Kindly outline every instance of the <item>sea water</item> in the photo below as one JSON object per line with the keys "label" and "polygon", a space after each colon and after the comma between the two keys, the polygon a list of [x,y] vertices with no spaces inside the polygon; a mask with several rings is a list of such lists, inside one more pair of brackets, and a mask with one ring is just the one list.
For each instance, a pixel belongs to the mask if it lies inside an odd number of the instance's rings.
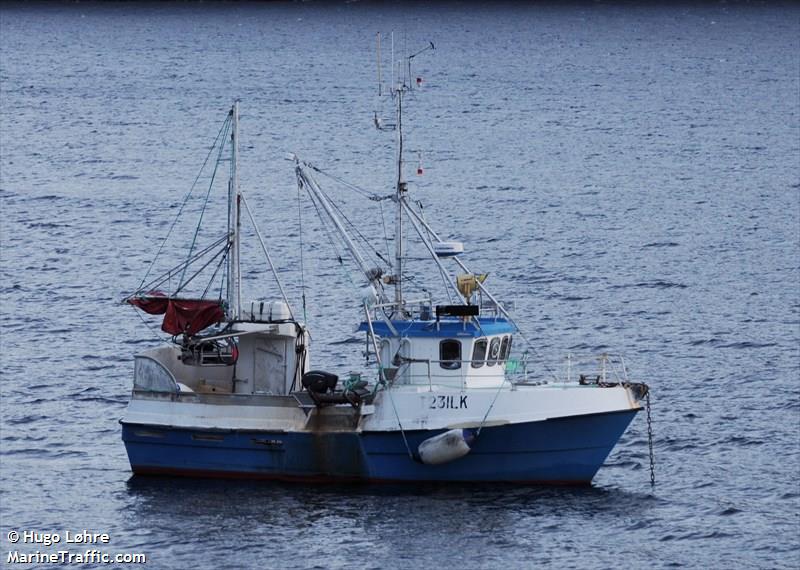
{"label": "sea water", "polygon": [[[143,5],[3,5],[0,9],[0,184],[2,234],[0,432],[2,554],[54,549],[10,540],[8,533],[108,533],[107,551],[145,553],[154,568],[410,568],[657,567],[794,568],[800,566],[800,377],[800,118],[800,12],[796,5],[715,3],[660,8],[637,4],[533,5],[311,3]],[[394,186],[394,134],[375,130],[374,115],[393,120],[391,101],[377,99],[376,32],[383,32],[384,81],[390,80],[390,34],[393,30],[396,57],[435,44],[413,61],[412,77],[423,82],[404,102],[409,193],[444,237],[465,242],[464,262],[484,273],[500,299],[513,300],[536,378],[562,374],[567,354],[623,353],[633,379],[651,385],[657,485],[650,489],[646,418],[640,413],[588,488],[441,485],[373,486],[304,485],[131,477],[118,423],[131,392],[134,353],[159,343],[158,323],[119,303],[138,286],[192,183],[234,98],[242,99],[240,181],[299,315],[304,284],[314,367],[344,375],[362,360],[363,337],[355,334],[360,286],[297,189],[289,151],[360,187],[388,195]],[[375,203],[320,176],[320,182],[385,257],[393,252],[391,203]],[[243,251],[245,299],[277,299],[277,289],[256,247]],[[187,204],[188,223],[162,255],[165,264],[185,256],[201,205]],[[435,268],[412,258],[408,295],[437,286]],[[224,224],[224,192],[210,198],[207,222]]]}

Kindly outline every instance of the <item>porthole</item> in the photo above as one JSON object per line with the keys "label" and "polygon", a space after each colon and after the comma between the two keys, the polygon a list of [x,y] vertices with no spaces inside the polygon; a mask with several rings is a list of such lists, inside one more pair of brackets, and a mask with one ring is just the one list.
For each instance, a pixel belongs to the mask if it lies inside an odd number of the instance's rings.
{"label": "porthole", "polygon": [[459,369],[461,366],[461,342],[454,339],[449,339],[440,341],[440,367],[445,369],[452,370]]}
{"label": "porthole", "polygon": [[500,352],[500,361],[506,361],[510,354],[510,350],[511,336],[503,336]]}
{"label": "porthole", "polygon": [[473,368],[478,368],[482,367],[485,363],[485,359],[487,350],[487,339],[483,338],[475,341],[473,350],[472,359],[472,364],[471,364]]}
{"label": "porthole", "polygon": [[487,360],[487,365],[492,366],[497,363],[497,361],[500,355],[500,351],[501,339],[498,337],[496,337],[491,340],[489,347],[489,352]]}

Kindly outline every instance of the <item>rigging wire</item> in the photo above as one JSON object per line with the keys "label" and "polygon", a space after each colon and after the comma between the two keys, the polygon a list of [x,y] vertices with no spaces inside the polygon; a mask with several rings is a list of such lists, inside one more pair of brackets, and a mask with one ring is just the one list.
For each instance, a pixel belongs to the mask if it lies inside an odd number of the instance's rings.
{"label": "rigging wire", "polygon": [[168,343],[168,337],[162,337],[146,320],[143,316],[141,312],[132,306],[134,312],[142,322],[153,334],[160,343]]}
{"label": "rigging wire", "polygon": [[[179,287],[172,295],[176,295],[184,288],[207,267],[218,257],[223,253],[227,253],[230,247],[229,245],[222,248],[210,259],[199,268],[194,274],[190,276],[188,280],[181,285]],[[184,267],[184,274],[186,269],[186,268],[188,265]]]}
{"label": "rigging wire", "polygon": [[191,258],[184,261],[163,273],[136,291],[127,296],[124,300],[129,299],[145,290],[151,290],[162,285],[171,279],[174,273],[182,270],[187,265],[201,258],[216,247],[228,240],[228,236],[224,236],[197,253]]}
{"label": "rigging wire", "polygon": [[[225,262],[231,246],[228,243],[224,249],[224,253],[221,258],[204,291],[201,298],[206,298],[206,295],[211,287],[216,276]],[[221,300],[222,294],[222,283],[220,289],[220,293],[219,297]]]}
{"label": "rigging wire", "polygon": [[291,318],[294,319],[293,312],[279,275],[273,262],[260,231],[257,225],[251,210],[243,192],[240,191],[240,195],[246,211],[254,228],[255,232],[277,284],[279,290],[281,295],[289,310]]}
{"label": "rigging wire", "polygon": [[[385,215],[381,202],[386,199],[394,199],[394,195],[382,196],[359,187],[313,165],[305,163],[310,169],[325,176],[360,195],[378,203],[380,212],[384,243],[388,255],[384,256],[347,216],[339,205],[317,184],[319,191],[341,218],[343,222],[352,233],[354,240],[362,245],[362,251],[367,254],[370,262],[380,266],[382,261],[393,273],[394,268],[390,251],[388,231],[386,226]],[[449,281],[443,269],[438,267],[441,282],[449,301],[453,303],[453,296],[450,290]],[[404,272],[403,279],[413,289],[418,289],[424,292],[428,292],[425,288],[414,282],[413,278]],[[315,208],[331,243],[334,243],[327,228],[325,219],[315,203]],[[427,241],[423,235],[419,236],[422,241],[433,243],[434,237],[426,224],[423,229],[427,234]],[[341,254],[337,249],[334,253],[341,264]]]}
{"label": "rigging wire", "polygon": [[[330,198],[321,188],[320,191],[332,206],[354,232],[364,245],[369,252],[388,265],[389,263],[382,255],[358,229],[347,217],[338,205],[330,199]],[[380,265],[380,263],[375,263],[375,265]],[[375,261],[374,258],[369,261]]]}
{"label": "rigging wire", "polygon": [[200,178],[223,132],[226,128],[227,123],[230,121],[230,115],[225,120],[213,142],[213,143],[189,191],[181,204],[179,210],[157,252],[144,275],[140,284],[137,290],[141,291],[145,282],[168,240],[180,217],[184,208],[192,194],[196,185]]}
{"label": "rigging wire", "polygon": [[303,243],[302,213],[301,190],[303,183],[298,174],[297,181],[298,185],[297,186],[298,191],[297,195],[298,213],[299,236],[300,248],[300,259],[301,281],[301,292],[303,315],[304,322],[307,323],[308,321],[307,317],[306,290],[304,278],[304,261],[303,252],[304,248]]}
{"label": "rigging wire", "polygon": [[[309,180],[309,184],[313,184],[314,192],[319,194],[316,198],[320,204],[326,211],[327,218],[322,216],[317,208],[317,212],[324,227],[327,219],[336,225],[336,219],[341,224],[346,223],[334,217],[334,214],[328,211],[328,207],[335,209],[338,213],[346,222],[349,227],[358,235],[365,246],[371,251],[376,251],[371,245],[369,241],[360,233],[355,225],[346,217],[342,211],[321,188],[318,183],[310,173],[305,172],[301,175]],[[360,259],[358,262],[362,271],[368,271],[364,265],[364,253],[359,247],[356,239],[347,232],[343,226],[342,229],[350,240],[350,245],[348,245],[348,240],[342,235],[339,236],[346,249],[354,248],[354,256]],[[370,257],[369,261],[371,265],[380,267],[380,263],[376,263],[374,259]],[[376,255],[380,258],[379,251]],[[351,281],[353,281],[352,277],[348,276]]]}
{"label": "rigging wire", "polygon": [[[374,201],[378,202],[387,255],[385,256],[367,239],[354,223],[347,217],[339,206],[320,187],[319,189],[346,224],[353,232],[358,241],[364,245],[370,256],[375,255],[370,261],[380,266],[379,260],[388,266],[389,270],[395,272],[389,243],[388,231],[386,225],[385,214],[382,207],[382,202],[387,199],[394,199],[394,195],[382,196],[362,188],[311,164],[305,164],[313,170],[325,176],[362,196]],[[443,287],[448,297],[449,302],[454,302],[449,288],[447,279],[441,268],[439,270]],[[404,273],[402,278],[409,283],[412,288],[416,287],[425,293],[426,289],[413,283],[413,279]],[[429,240],[432,244],[433,239],[428,230]]]}
{"label": "rigging wire", "polygon": [[338,214],[351,229],[355,233],[357,237],[369,252],[375,256],[370,262],[379,267],[380,263],[375,260],[379,260],[389,265],[389,263],[375,247],[371,245],[371,241],[364,236],[359,230],[357,226],[346,216],[342,210],[321,187],[317,183],[317,188],[320,193],[335,210]]}
{"label": "rigging wire", "polygon": [[390,199],[394,199],[394,195],[381,195],[362,188],[324,170],[323,170],[312,164],[304,163],[310,169],[325,176],[360,195],[378,203],[380,207],[385,244],[387,248],[387,255],[386,257],[375,247],[371,244],[371,240],[367,239],[359,230],[357,226],[346,216],[342,210],[321,187],[317,184],[319,190],[336,211],[343,220],[356,235],[359,240],[374,257],[370,261],[379,267],[382,262],[387,265],[389,269],[393,271],[393,266],[388,240],[388,236],[381,202]]}
{"label": "rigging wire", "polygon": [[390,261],[389,262],[389,268],[390,272],[394,272],[393,263],[391,260],[391,250],[389,245],[389,241],[385,218],[384,212],[382,206],[382,201],[378,201],[382,224],[384,236],[384,240],[386,247],[387,253],[387,257]]}
{"label": "rigging wire", "polygon": [[[320,221],[328,241],[339,264],[343,269],[345,274],[353,287],[357,287],[357,286],[350,272],[345,265],[344,261],[345,257],[337,248],[336,244],[337,242],[334,238],[324,220],[324,216],[320,210],[317,202],[312,193],[309,193],[309,197]],[[344,239],[339,236],[337,236],[339,240]]]}
{"label": "rigging wire", "polygon": [[[188,256],[190,257],[195,247],[197,238],[210,195],[221,159],[222,152],[224,151],[225,145],[221,144],[219,147],[217,158],[206,195],[195,230],[192,242],[190,247]],[[182,289],[186,284],[182,282],[185,276],[187,266],[185,266],[178,286],[178,290]],[[223,140],[227,136],[227,132],[231,122],[226,120],[225,132],[223,136]]]}
{"label": "rigging wire", "polygon": [[322,170],[315,166],[307,163],[308,167],[317,172],[341,184],[347,188],[373,201],[381,201],[391,199],[392,195],[383,196],[374,192],[364,189],[349,182],[326,171]]}

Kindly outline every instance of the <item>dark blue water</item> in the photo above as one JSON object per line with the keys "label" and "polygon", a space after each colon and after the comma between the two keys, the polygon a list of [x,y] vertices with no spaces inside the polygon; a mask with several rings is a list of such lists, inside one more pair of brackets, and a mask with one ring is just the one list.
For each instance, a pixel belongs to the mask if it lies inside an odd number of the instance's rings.
{"label": "dark blue water", "polygon": [[[721,4],[663,8],[609,5],[500,7],[432,3],[403,7],[358,4],[275,4],[260,6],[3,6],[0,10],[0,188],[2,199],[1,370],[2,556],[7,557],[9,530],[109,532],[113,542],[104,550],[146,552],[153,568],[408,568],[657,567],[796,568],[800,563],[800,10],[797,6]],[[408,148],[421,152],[426,174],[412,179],[412,194],[425,202],[427,217],[448,236],[466,241],[468,263],[487,272],[499,297],[516,300],[517,316],[535,347],[538,374],[561,365],[566,353],[622,351],[635,378],[652,385],[658,485],[649,490],[644,415],[637,418],[589,489],[436,486],[320,487],[131,478],[118,426],[131,386],[132,354],[158,341],[120,298],[136,287],[193,179],[233,98],[242,98],[242,184],[271,245],[295,305],[299,297],[297,202],[294,174],[283,153],[292,151],[356,183],[383,192],[392,187],[392,137],[371,128],[375,105],[374,32],[392,30],[412,48],[434,40],[437,50],[416,62],[425,86],[409,102]],[[337,264],[309,210],[303,219],[314,362],[327,369],[348,369],[361,347],[344,344],[358,318],[349,279]],[[373,204],[338,189],[340,200],[372,236],[383,237]],[[263,265],[247,273],[245,297],[278,296]]]}

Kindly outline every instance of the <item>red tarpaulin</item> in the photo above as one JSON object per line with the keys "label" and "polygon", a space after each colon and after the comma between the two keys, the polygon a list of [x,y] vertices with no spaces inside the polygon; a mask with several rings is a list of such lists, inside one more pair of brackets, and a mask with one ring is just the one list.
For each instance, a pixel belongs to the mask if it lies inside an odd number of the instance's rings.
{"label": "red tarpaulin", "polygon": [[165,314],[161,329],[171,335],[182,334],[193,335],[211,325],[223,320],[225,315],[220,301],[169,298],[162,293],[152,292],[148,296],[131,298],[127,302],[150,314]]}

